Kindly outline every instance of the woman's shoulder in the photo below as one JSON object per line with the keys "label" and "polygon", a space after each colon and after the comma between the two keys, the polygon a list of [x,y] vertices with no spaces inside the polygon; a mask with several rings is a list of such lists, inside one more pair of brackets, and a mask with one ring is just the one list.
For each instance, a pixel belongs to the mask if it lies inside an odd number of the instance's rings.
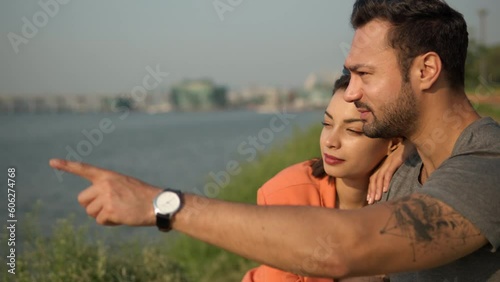
{"label": "woman's shoulder", "polygon": [[311,160],[307,160],[299,163],[294,164],[284,169],[274,176],[275,181],[281,180],[287,182],[291,181],[294,182],[300,181],[301,182],[309,182],[314,181],[315,178],[312,175]]}
{"label": "woman's shoulder", "polygon": [[327,181],[327,179],[317,179],[312,174],[311,161],[305,161],[290,166],[284,169],[268,181],[260,188],[258,192],[261,199],[265,199],[265,204],[315,204],[317,200],[310,202],[311,199],[319,199],[320,191],[319,191],[321,181]]}

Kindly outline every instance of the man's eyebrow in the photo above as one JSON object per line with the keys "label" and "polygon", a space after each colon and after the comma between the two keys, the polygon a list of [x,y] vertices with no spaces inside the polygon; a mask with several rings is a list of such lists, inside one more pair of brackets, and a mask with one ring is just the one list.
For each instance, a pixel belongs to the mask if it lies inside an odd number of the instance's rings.
{"label": "man's eyebrow", "polygon": [[360,68],[365,68],[371,71],[375,70],[374,69],[374,67],[370,65],[364,64],[354,64],[356,65],[346,66],[344,64],[344,69],[349,71],[350,72],[358,72]]}
{"label": "man's eyebrow", "polygon": [[326,111],[325,110],[325,115],[326,115],[331,119],[333,119],[333,116],[329,113]]}

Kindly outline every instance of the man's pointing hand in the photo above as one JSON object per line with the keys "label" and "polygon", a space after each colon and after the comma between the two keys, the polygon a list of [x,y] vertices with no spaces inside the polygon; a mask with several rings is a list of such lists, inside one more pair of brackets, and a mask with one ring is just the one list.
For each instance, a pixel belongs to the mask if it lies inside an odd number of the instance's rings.
{"label": "man's pointing hand", "polygon": [[103,225],[154,226],[156,221],[152,202],[155,196],[162,192],[159,188],[152,186],[137,179],[108,170],[99,168],[88,164],[58,159],[51,159],[49,163],[52,168],[65,171],[77,175],[90,181],[92,185],[88,187],[79,194],[78,199],[79,203],[86,209],[87,214],[95,218],[97,223]]}

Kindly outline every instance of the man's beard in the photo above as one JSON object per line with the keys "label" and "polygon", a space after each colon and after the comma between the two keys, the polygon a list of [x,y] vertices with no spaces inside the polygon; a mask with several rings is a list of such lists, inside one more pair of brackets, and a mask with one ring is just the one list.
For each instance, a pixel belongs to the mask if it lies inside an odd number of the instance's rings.
{"label": "man's beard", "polygon": [[360,102],[355,102],[357,107],[366,108],[372,112],[373,122],[369,123],[365,122],[363,126],[363,130],[366,136],[373,138],[392,138],[406,136],[415,129],[417,121],[418,113],[415,96],[411,88],[410,84],[406,82],[402,86],[399,94],[396,100],[381,107],[377,112],[378,115],[383,116],[379,119],[368,105]]}

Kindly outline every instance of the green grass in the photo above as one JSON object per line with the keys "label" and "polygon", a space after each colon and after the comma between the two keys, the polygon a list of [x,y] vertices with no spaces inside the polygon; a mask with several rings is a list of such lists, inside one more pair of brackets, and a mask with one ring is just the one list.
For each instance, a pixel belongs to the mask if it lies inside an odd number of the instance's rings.
{"label": "green grass", "polygon": [[[172,245],[171,235],[162,241],[150,242],[131,240],[110,243],[102,233],[92,235],[87,224],[76,224],[72,217],[60,220],[55,224],[50,237],[43,236],[39,229],[40,225],[36,215],[37,207],[34,212],[23,219],[23,227],[19,234],[24,234],[22,252],[19,248],[16,257],[16,276],[12,275],[7,272],[3,247],[0,262],[0,281],[78,282],[91,281],[159,281],[173,282],[196,281],[240,281],[244,273],[256,264],[240,257],[183,235],[178,235]],[[257,160],[242,167],[241,173],[231,178],[230,184],[221,191],[219,198],[240,202],[255,203],[256,191],[264,182],[288,165],[319,156],[319,139],[320,127],[316,126],[302,133],[296,130],[292,138],[283,144],[258,157]],[[6,247],[6,234],[0,241],[1,245]]]}
{"label": "green grass", "polygon": [[[6,265],[2,259],[2,267],[0,277],[0,281],[36,281],[40,282],[71,281],[79,282],[96,281],[147,281],[188,282],[187,274],[178,263],[167,257],[166,246],[160,243],[155,245],[132,240],[115,244],[104,243],[102,235],[91,234],[88,229],[88,225],[78,226],[73,220],[73,216],[59,220],[55,225],[51,237],[42,236],[38,228],[37,217],[32,214],[24,217],[22,233],[27,235],[23,241],[22,251],[17,253],[15,276],[7,272]],[[2,245],[5,245],[4,238],[2,238]]]}
{"label": "green grass", "polygon": [[472,102],[475,109],[483,116],[489,116],[493,118],[497,121],[500,121],[500,103],[499,105],[500,97],[500,87],[498,86],[495,87],[491,85],[487,85],[489,86],[481,87],[476,89],[472,89],[467,92]]}
{"label": "green grass", "polygon": [[489,104],[475,104],[474,106],[477,111],[483,116],[489,116],[496,120],[496,121],[500,121],[500,106],[497,106]]}

